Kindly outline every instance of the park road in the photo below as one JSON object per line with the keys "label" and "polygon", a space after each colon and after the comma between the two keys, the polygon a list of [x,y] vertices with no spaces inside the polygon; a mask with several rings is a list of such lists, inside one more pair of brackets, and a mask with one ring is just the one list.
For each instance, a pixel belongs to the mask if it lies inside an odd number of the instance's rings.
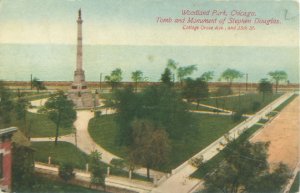
{"label": "park road", "polygon": [[287,105],[277,116],[258,133],[251,140],[252,142],[265,141],[271,141],[268,152],[269,154],[268,161],[272,167],[276,163],[282,162],[288,165],[291,170],[295,169],[299,160],[299,139],[300,113],[300,98],[298,95],[294,100]]}

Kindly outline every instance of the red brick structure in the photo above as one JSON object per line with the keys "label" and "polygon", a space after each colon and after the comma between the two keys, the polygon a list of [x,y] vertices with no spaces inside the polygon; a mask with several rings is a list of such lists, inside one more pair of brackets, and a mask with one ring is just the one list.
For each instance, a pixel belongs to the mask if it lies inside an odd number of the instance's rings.
{"label": "red brick structure", "polygon": [[0,192],[4,191],[6,192],[10,192],[11,190],[11,173],[12,164],[11,139],[13,132],[14,132],[18,129],[17,128],[11,127],[12,128],[0,129],[0,187],[1,191]]}

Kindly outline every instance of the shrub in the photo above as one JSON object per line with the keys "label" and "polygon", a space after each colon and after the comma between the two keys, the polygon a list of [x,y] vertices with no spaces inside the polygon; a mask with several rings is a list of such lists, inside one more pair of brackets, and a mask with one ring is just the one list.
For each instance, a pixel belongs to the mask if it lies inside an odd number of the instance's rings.
{"label": "shrub", "polygon": [[190,162],[191,165],[198,168],[203,164],[203,160],[204,160],[203,156],[199,156],[201,157],[196,157],[191,159]]}
{"label": "shrub", "polygon": [[112,166],[118,169],[123,169],[121,168],[125,167],[125,163],[124,160],[115,158],[113,158],[110,163],[112,165],[114,165]]}
{"label": "shrub", "polygon": [[241,120],[244,113],[244,111],[242,110],[240,110],[234,113],[232,118],[234,122],[237,122]]}
{"label": "shrub", "polygon": [[224,85],[219,87],[218,88],[216,92],[216,93],[218,96],[222,96],[231,95],[233,92],[230,86],[228,85]]}
{"label": "shrub", "polygon": [[101,153],[99,153],[96,149],[94,152],[93,150],[89,156],[89,163],[91,175],[91,183],[95,185],[101,185],[105,186],[105,180],[104,171],[102,167],[101,166]]}
{"label": "shrub", "polygon": [[64,181],[68,181],[74,178],[75,177],[74,168],[72,164],[70,163],[62,163],[61,165],[60,163],[59,170],[59,174],[58,174]]}
{"label": "shrub", "polygon": [[97,119],[98,118],[101,116],[102,113],[99,109],[98,111],[94,111],[94,115]]}
{"label": "shrub", "polygon": [[252,104],[252,111],[255,112],[259,110],[261,106],[261,103],[257,101],[254,101]]}

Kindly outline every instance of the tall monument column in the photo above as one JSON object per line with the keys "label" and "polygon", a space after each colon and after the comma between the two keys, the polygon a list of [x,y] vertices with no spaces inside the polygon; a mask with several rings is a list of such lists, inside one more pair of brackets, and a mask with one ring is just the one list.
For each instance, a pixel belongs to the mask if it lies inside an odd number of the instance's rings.
{"label": "tall monument column", "polygon": [[83,63],[83,58],[82,43],[82,25],[83,21],[81,17],[81,10],[80,8],[78,12],[77,27],[77,46],[76,65],[76,69],[74,73],[74,81],[72,85],[72,89],[78,90],[87,89],[87,85],[85,82],[85,77],[83,67],[82,69]]}
{"label": "tall monument column", "polygon": [[78,71],[82,70],[82,26],[83,20],[81,18],[81,8],[78,13],[77,26],[77,66],[76,70]]}
{"label": "tall monument column", "polygon": [[77,44],[76,65],[76,69],[74,72],[74,80],[72,83],[71,88],[68,93],[68,98],[72,100],[77,108],[91,108],[96,106],[99,104],[97,96],[93,96],[93,94],[89,91],[87,87],[87,83],[85,81],[85,74],[83,68],[83,58],[82,37],[82,25],[83,21],[81,15],[81,10],[80,8],[78,12],[77,27]]}

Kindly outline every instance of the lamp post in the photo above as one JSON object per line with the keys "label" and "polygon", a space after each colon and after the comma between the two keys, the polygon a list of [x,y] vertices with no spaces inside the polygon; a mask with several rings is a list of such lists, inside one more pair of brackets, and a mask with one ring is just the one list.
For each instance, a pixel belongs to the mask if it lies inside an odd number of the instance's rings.
{"label": "lamp post", "polygon": [[248,73],[246,73],[246,92],[248,89]]}
{"label": "lamp post", "polygon": [[102,85],[102,73],[100,73],[99,85],[99,89],[101,93]]}
{"label": "lamp post", "polygon": [[32,73],[30,76],[30,79],[31,91],[33,87],[32,80]]}

